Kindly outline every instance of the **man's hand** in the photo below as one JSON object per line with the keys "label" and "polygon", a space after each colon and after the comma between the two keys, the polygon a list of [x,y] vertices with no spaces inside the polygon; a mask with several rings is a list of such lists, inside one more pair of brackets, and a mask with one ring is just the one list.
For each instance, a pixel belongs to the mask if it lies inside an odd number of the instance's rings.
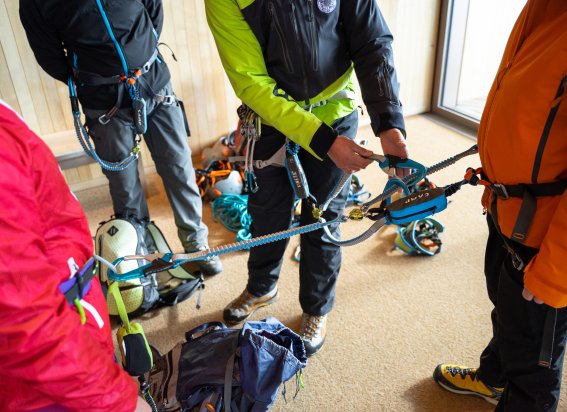
{"label": "man's hand", "polygon": [[372,156],[373,152],[364,148],[345,136],[339,135],[327,153],[330,158],[335,164],[339,168],[349,175],[357,172],[365,168],[373,161],[365,157]]}
{"label": "man's hand", "polygon": [[[404,159],[410,158],[407,144],[400,130],[393,128],[381,132],[379,136],[384,155],[394,155]],[[410,174],[412,170],[405,168],[396,168],[396,175],[401,178],[402,178]]]}
{"label": "man's hand", "polygon": [[535,302],[536,304],[540,304],[544,303],[543,300],[542,300],[533,294],[530,290],[525,287],[524,286],[522,293],[522,297],[526,300]]}

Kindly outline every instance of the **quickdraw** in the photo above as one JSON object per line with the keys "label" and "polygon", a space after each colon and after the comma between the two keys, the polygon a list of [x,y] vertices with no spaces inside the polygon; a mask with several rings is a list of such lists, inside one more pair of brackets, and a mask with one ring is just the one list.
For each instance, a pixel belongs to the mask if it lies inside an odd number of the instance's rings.
{"label": "quickdraw", "polygon": [[[407,196],[391,203],[387,201],[400,187],[407,193],[407,185],[421,181],[425,175],[432,174],[453,164],[464,157],[478,153],[478,148],[475,144],[469,149],[432,166],[428,168],[408,159],[397,159],[386,156],[376,155],[372,157],[388,175],[393,176],[393,167],[409,167],[417,170],[403,179],[392,178],[388,183],[383,193],[363,204],[348,216],[340,216],[335,219],[328,221],[321,217],[322,213],[331,201],[329,200],[321,207],[314,207],[313,216],[317,219],[316,223],[290,229],[251,239],[210,248],[199,252],[178,254],[168,253],[156,253],[148,255],[135,255],[122,257],[113,262],[114,267],[108,270],[108,275],[111,280],[118,281],[125,281],[143,277],[155,273],[176,267],[187,262],[201,260],[235,251],[242,250],[285,239],[295,235],[322,229],[330,235],[328,228],[332,224],[345,222],[350,219],[359,220],[366,218],[374,221],[373,225],[362,234],[354,238],[342,241],[331,236],[332,241],[336,244],[342,246],[349,246],[362,242],[370,237],[386,224],[403,224],[424,218],[447,208],[447,197],[455,193],[464,184],[469,182],[465,179],[441,188],[437,187],[429,190],[421,191],[411,196]],[[117,273],[117,268],[121,262],[130,260],[145,260],[149,263],[126,273]],[[342,185],[340,183],[334,193],[338,193],[351,176],[347,176]],[[381,206],[374,208],[370,207],[379,201]]]}

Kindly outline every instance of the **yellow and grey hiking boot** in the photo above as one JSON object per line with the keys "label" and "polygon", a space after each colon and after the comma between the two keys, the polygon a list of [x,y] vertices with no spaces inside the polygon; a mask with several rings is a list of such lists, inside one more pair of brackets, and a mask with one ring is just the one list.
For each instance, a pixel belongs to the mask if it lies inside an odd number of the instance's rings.
{"label": "yellow and grey hiking boot", "polygon": [[307,356],[311,356],[320,350],[325,342],[327,315],[319,316],[310,315],[306,313],[303,313],[301,327],[299,334],[303,341]]}
{"label": "yellow and grey hiking boot", "polygon": [[476,368],[469,368],[461,366],[449,364],[439,364],[436,368],[433,374],[433,379],[442,387],[447,390],[458,394],[475,395],[483,398],[487,401],[495,405],[498,403],[502,395],[504,388],[491,386],[481,381],[478,377]]}
{"label": "yellow and grey hiking boot", "polygon": [[251,294],[246,289],[224,309],[223,314],[224,321],[229,325],[233,325],[244,321],[258,309],[273,303],[277,300],[278,291],[276,286],[274,289],[264,296],[258,297]]}

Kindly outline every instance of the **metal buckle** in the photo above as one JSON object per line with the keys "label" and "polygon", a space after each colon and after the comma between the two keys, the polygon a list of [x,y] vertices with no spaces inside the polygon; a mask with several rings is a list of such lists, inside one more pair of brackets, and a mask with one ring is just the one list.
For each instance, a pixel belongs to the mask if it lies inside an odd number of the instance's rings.
{"label": "metal buckle", "polygon": [[507,191],[505,186],[501,184],[492,184],[490,187],[496,195],[504,200],[505,200],[509,199],[509,195]]}
{"label": "metal buckle", "polygon": [[511,253],[512,257],[512,263],[515,269],[519,271],[522,271],[525,265],[524,262],[518,254],[514,252]]}
{"label": "metal buckle", "polygon": [[160,102],[161,104],[166,105],[171,105],[175,103],[176,99],[175,95],[166,95],[164,96],[160,95],[156,95],[155,94],[154,99]]}
{"label": "metal buckle", "polygon": [[110,120],[110,117],[106,115],[108,114],[106,113],[102,115],[98,118],[99,123],[103,124],[104,125],[108,124]]}

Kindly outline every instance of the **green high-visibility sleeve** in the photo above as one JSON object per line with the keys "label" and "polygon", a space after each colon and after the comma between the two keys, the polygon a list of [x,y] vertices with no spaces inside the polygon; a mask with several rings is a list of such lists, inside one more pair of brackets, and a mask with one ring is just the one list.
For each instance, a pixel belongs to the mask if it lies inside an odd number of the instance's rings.
{"label": "green high-visibility sleeve", "polygon": [[315,114],[305,110],[297,103],[275,95],[276,81],[268,74],[259,42],[243,16],[241,8],[250,4],[251,0],[205,0],[207,20],[217,46],[221,61],[234,90],[238,98],[260,116],[263,122],[274,127],[314,156],[321,159],[335,140],[336,134],[329,125],[320,120]]}

